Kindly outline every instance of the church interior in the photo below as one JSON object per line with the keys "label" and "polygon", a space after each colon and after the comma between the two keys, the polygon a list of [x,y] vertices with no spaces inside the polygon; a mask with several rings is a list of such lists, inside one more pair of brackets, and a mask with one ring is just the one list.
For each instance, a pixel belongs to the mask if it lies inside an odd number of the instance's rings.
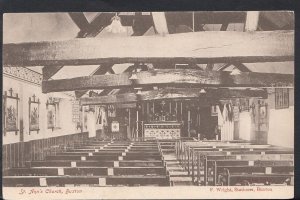
{"label": "church interior", "polygon": [[119,186],[205,186],[294,185],[294,12],[274,11],[197,12],[113,12],[59,13],[7,13],[3,15],[3,29],[2,154],[3,187],[24,187],[87,186],[96,187]]}

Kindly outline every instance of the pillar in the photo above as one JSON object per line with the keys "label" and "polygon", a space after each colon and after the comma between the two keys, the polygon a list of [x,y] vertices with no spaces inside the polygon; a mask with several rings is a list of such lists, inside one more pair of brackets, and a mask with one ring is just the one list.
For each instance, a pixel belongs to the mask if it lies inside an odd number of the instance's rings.
{"label": "pillar", "polygon": [[131,115],[130,117],[131,113],[131,109],[129,107],[128,110],[128,119],[127,134],[127,138],[130,139],[131,139],[132,135],[131,137]]}
{"label": "pillar", "polygon": [[19,150],[18,153],[17,167],[24,167],[25,165],[25,159],[24,138],[24,115],[27,114],[23,112],[23,103],[28,101],[24,101],[23,92],[23,84],[20,83],[19,86],[19,99],[20,97],[19,106],[19,115],[20,119],[19,123],[20,135],[20,143],[18,145],[19,148],[22,148],[17,150]]}
{"label": "pillar", "polygon": [[[24,113],[23,110],[23,106],[24,102],[28,103],[27,102],[29,101],[24,100],[23,93],[23,84],[19,84],[19,98],[20,100],[18,104],[19,104],[19,118],[20,122],[19,120],[20,125],[19,123],[20,133],[20,142],[24,142],[24,116],[27,112]],[[26,115],[25,117],[27,117]]]}
{"label": "pillar", "polygon": [[189,109],[188,112],[188,137],[190,137],[190,132],[191,118],[191,114]]}
{"label": "pillar", "polygon": [[136,138],[138,138],[139,134],[138,135],[139,131],[139,109],[137,105],[136,116]]}

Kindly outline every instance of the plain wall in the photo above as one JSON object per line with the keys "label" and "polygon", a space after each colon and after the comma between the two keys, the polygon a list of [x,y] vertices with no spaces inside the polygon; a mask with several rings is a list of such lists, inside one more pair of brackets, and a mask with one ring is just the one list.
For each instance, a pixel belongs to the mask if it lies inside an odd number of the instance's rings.
{"label": "plain wall", "polygon": [[239,139],[246,140],[250,140],[251,130],[251,119],[250,112],[248,112],[244,111],[239,114]]}
{"label": "plain wall", "polygon": [[268,142],[269,144],[293,148],[294,146],[294,106],[292,106],[287,109],[281,109],[277,110],[273,109],[270,109],[269,128]]}

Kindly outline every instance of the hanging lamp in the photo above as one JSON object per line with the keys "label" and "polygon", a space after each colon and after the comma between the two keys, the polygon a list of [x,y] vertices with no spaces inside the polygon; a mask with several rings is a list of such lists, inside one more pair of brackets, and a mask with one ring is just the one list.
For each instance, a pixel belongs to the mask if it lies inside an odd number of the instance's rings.
{"label": "hanging lamp", "polygon": [[106,29],[108,32],[115,33],[122,33],[126,32],[126,28],[124,26],[123,27],[121,23],[121,19],[117,14],[117,12],[114,17],[112,17],[111,21],[112,21],[110,25],[106,27]]}

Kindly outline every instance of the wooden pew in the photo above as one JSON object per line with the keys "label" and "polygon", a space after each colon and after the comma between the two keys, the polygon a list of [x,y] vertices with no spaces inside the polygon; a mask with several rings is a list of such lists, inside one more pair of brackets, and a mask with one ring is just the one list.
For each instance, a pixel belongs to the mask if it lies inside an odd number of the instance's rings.
{"label": "wooden pew", "polygon": [[48,156],[47,155],[46,160],[68,160],[72,161],[85,160],[113,160],[111,161],[120,160],[121,156],[122,157],[121,159],[126,160],[161,160],[162,158],[162,156],[158,154],[157,155],[137,154],[128,154],[128,156],[125,152],[125,154],[122,154],[122,156],[114,155],[109,155],[105,154],[99,155],[95,154],[95,155],[82,156],[78,155],[60,155]]}
{"label": "wooden pew", "polygon": [[243,174],[239,173],[235,174],[231,174],[228,169],[228,173],[229,174],[225,175],[225,179],[222,181],[222,185],[234,186],[235,185],[293,185],[294,174],[284,174],[280,173],[268,174]]}
{"label": "wooden pew", "polygon": [[26,187],[52,186],[80,185],[97,186],[106,186],[110,185],[114,186],[119,185],[127,185],[131,186],[136,185],[144,185],[142,186],[152,185],[169,186],[169,177],[165,175],[151,175],[147,176],[143,175],[137,176],[136,174],[132,176],[90,176],[92,177],[86,176],[65,176],[67,177],[61,176],[7,176],[3,177],[3,187],[18,187],[16,186]]}
{"label": "wooden pew", "polygon": [[133,143],[132,146],[143,147],[157,147],[157,144],[155,143],[149,144],[151,143],[144,143],[146,144],[142,143]]}
{"label": "wooden pew", "polygon": [[136,155],[134,155],[130,154],[132,155],[127,155],[123,157],[123,160],[162,160],[162,156],[160,155],[150,155],[146,156],[142,154]]}
{"label": "wooden pew", "polygon": [[130,160],[110,161],[89,161],[91,160],[83,161],[78,161],[74,162],[75,161],[68,161],[62,160],[60,161],[36,161],[28,162],[27,167],[71,167],[73,162],[73,167],[74,166],[81,167],[112,167],[116,166],[125,167],[146,167],[159,166],[163,166],[163,161],[161,160],[153,160],[149,161],[145,160]]}
{"label": "wooden pew", "polygon": [[[244,163],[245,166],[239,166],[239,168],[232,166],[225,166],[219,165],[215,170],[219,169],[215,174],[225,167],[235,170],[239,169],[240,171],[232,171],[237,173],[239,174],[231,174],[232,176],[227,175],[226,177],[230,177],[235,180],[236,179],[241,179],[244,173],[241,174],[241,170],[248,170],[253,173],[260,173],[263,181],[267,178],[276,183],[280,180],[284,178],[290,181],[291,174],[289,174],[293,168],[293,164],[289,163],[285,163],[277,160],[283,159],[287,159],[289,161],[293,159],[293,149],[284,148],[267,145],[252,145],[239,143],[238,145],[234,144],[222,143],[205,144],[205,145],[194,142],[189,142],[190,146],[178,142],[176,146],[176,156],[180,159],[182,164],[186,167],[190,174],[190,158],[193,158],[190,150],[194,151],[198,151],[202,153],[207,155],[208,163],[211,163],[210,159],[218,160],[223,159],[228,161],[230,159],[239,159],[234,161],[236,166],[242,162],[238,160],[249,160]],[[253,159],[258,159],[260,166],[246,166],[245,164],[250,161],[253,162]],[[261,166],[265,161],[261,162],[260,159],[271,160],[268,164],[272,166]],[[272,170],[273,174],[262,174],[262,171],[267,169]],[[203,176],[207,176],[210,172],[206,171],[206,172],[203,171]],[[192,161],[192,168],[194,168],[194,158]],[[194,178],[194,173],[195,169],[192,169],[192,175]],[[251,175],[247,174],[248,178],[251,179]],[[214,178],[214,184],[216,184],[216,178]],[[281,164],[280,163],[284,164],[281,166],[276,166]],[[207,166],[207,165],[203,167],[207,169]],[[256,178],[259,175],[255,174]],[[273,158],[276,161],[272,161]],[[255,161],[254,164],[258,164]],[[288,174],[283,174],[286,172]],[[204,179],[207,180],[207,177]],[[258,180],[259,178],[254,179]],[[201,173],[199,172],[197,175]],[[280,176],[278,175],[280,172]]]}
{"label": "wooden pew", "polygon": [[[203,180],[205,186],[207,184],[204,180],[208,180],[208,176],[213,175],[212,185],[217,185],[217,178],[221,172],[227,169],[229,173],[231,172],[238,176],[242,176],[245,174],[251,178],[250,175],[255,173],[257,177],[257,173],[260,173],[261,177],[279,177],[277,176],[280,172],[281,176],[279,178],[284,176],[287,179],[291,177],[291,173],[293,170],[294,163],[292,155],[286,156],[288,155],[254,155],[257,157],[253,157],[253,155],[240,155],[235,157],[226,155],[227,159],[223,159],[224,155],[219,156],[217,155],[202,155],[198,152],[197,159],[197,183],[198,185],[201,175],[200,169],[203,170]],[[194,172],[195,168],[194,161],[192,161],[192,176],[194,180],[195,174]],[[229,176],[227,172],[226,180],[229,180]],[[205,159],[201,159],[201,155]]]}
{"label": "wooden pew", "polygon": [[101,141],[93,139],[78,143],[71,147],[55,151],[53,155],[48,155],[44,161],[37,161],[27,162],[25,168],[14,168],[9,171],[5,171],[5,175],[3,180],[4,185],[11,186],[62,186],[71,184],[74,185],[95,185],[99,186],[112,185],[169,185],[169,175],[163,162],[161,153],[159,149],[157,141],[137,142]]}
{"label": "wooden pew", "polygon": [[266,148],[265,145],[259,145],[245,146],[241,147],[235,146],[234,147],[230,146],[226,146],[222,145],[218,146],[214,146],[210,148],[205,147],[196,145],[192,146],[184,145],[179,149],[179,154],[178,152],[177,157],[180,159],[182,166],[183,164],[185,168],[189,168],[189,165],[191,160],[190,158],[191,154],[191,150],[195,151],[204,152],[209,152],[214,151],[225,152],[227,153],[221,153],[219,154],[229,155],[250,154],[293,154],[294,150],[289,148],[271,147]]}
{"label": "wooden pew", "polygon": [[42,161],[35,161],[27,162],[27,167],[71,167],[73,162],[73,166],[84,167],[84,166],[89,167],[96,167],[94,166],[101,167],[113,167],[114,165],[114,161],[75,161],[57,160],[46,160]]}
{"label": "wooden pew", "polygon": [[164,166],[156,166],[152,167],[110,167],[112,168],[104,167],[42,167],[20,168],[13,168],[8,170],[4,172],[4,176],[67,176],[65,175],[72,176],[111,176],[116,175],[121,176],[121,175],[125,176],[130,175],[166,175],[166,170]]}
{"label": "wooden pew", "polygon": [[72,161],[85,160],[112,160],[110,161],[118,160],[118,156],[104,155],[87,156],[73,155],[56,155],[52,156],[48,156],[47,155],[46,160],[68,160]]}
{"label": "wooden pew", "polygon": [[76,185],[94,185],[98,186],[115,185],[160,185],[165,186],[169,185],[169,175],[164,164],[159,150],[157,144],[149,144],[145,145],[141,142],[137,145],[131,144],[129,149],[123,143],[117,144],[109,144],[105,146],[94,144],[88,142],[81,146],[77,146],[72,149],[68,149],[64,152],[59,152],[55,155],[47,156],[44,161],[39,161],[27,162],[27,168],[16,168],[6,172],[3,183],[7,186],[53,186]]}
{"label": "wooden pew", "polygon": [[143,152],[139,151],[137,152],[133,151],[121,152],[113,152],[99,151],[97,152],[63,152],[55,154],[58,156],[64,155],[69,156],[67,155],[89,156],[105,155],[116,156],[143,156],[141,155],[148,156],[157,156],[161,155],[160,152]]}
{"label": "wooden pew", "polygon": [[123,152],[126,150],[124,149],[106,149],[102,148],[104,149],[94,148],[96,149],[90,148],[91,149],[83,148],[78,148],[74,149],[70,149],[64,152],[102,152],[100,151],[105,152]]}
{"label": "wooden pew", "polygon": [[[218,144],[218,146],[235,146],[239,145],[240,146],[251,145],[250,143],[246,142],[247,143],[243,142],[243,143],[239,141],[233,142],[235,141],[229,142],[222,142],[218,140],[214,141],[215,140],[211,140],[208,142],[204,142],[194,141],[184,142],[180,140],[178,140],[175,144],[175,152],[178,159],[179,157],[179,160],[182,160],[183,152],[185,151],[185,147],[188,146],[190,147],[194,146],[205,149],[206,148],[216,148]],[[268,145],[267,147],[269,147]]]}
{"label": "wooden pew", "polygon": [[144,161],[138,160],[140,161],[130,160],[122,160],[124,161],[119,161],[119,166],[122,167],[134,167],[145,166],[143,167],[147,166],[149,167],[152,166],[162,166],[164,165],[162,160],[158,160]]}
{"label": "wooden pew", "polygon": [[102,155],[117,156],[121,156],[122,154],[122,152],[60,152],[62,153],[57,153],[56,156],[61,156],[65,155],[66,156],[70,155],[74,156],[78,155],[76,156],[87,156],[91,155],[89,156],[96,155]]}

